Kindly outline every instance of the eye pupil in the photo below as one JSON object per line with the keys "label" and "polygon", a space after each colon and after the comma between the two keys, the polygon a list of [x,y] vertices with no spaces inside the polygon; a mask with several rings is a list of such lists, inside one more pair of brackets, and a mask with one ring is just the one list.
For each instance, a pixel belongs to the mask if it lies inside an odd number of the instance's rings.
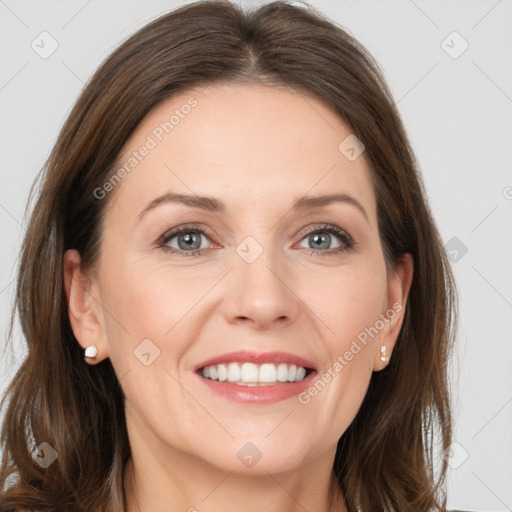
{"label": "eye pupil", "polygon": [[186,245],[185,248],[186,248],[191,249],[189,248],[198,249],[200,246],[200,235],[187,233],[178,237],[178,244],[180,247],[180,249],[184,249],[183,248],[179,242],[184,241]]}
{"label": "eye pupil", "polygon": [[330,244],[330,235],[326,233],[322,234],[317,233],[310,236],[310,242],[315,243],[313,244],[320,243],[320,248],[324,248],[328,249]]}

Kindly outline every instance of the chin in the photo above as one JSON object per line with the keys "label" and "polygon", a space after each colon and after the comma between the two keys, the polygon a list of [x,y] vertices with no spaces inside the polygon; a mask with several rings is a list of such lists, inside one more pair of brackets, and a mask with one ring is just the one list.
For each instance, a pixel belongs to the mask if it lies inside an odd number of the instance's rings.
{"label": "chin", "polygon": [[[266,433],[259,436],[245,437],[223,443],[210,439],[203,452],[198,454],[207,463],[225,471],[248,475],[266,475],[276,473],[282,473],[294,470],[305,464],[308,450],[304,442],[291,443],[285,441],[286,436],[278,436],[274,439],[265,438]],[[207,457],[203,456],[207,453]]]}

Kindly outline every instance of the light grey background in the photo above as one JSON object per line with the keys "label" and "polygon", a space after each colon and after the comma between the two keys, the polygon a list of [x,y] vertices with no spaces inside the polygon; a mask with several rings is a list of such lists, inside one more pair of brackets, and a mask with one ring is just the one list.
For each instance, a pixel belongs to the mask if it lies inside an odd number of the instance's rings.
{"label": "light grey background", "polygon": [[[450,508],[484,511],[512,511],[512,200],[512,30],[512,4],[511,0],[449,1],[404,0],[382,1],[310,0],[312,4],[340,24],[364,44],[384,69],[421,165],[428,196],[445,243],[449,243],[461,297],[457,355],[451,369],[454,408],[456,413],[455,444],[450,460],[448,491]],[[30,185],[46,159],[63,122],[84,85],[106,55],[124,39],[148,21],[185,2],[174,1],[0,0],[0,224],[1,228],[0,325],[3,331],[7,326],[14,291],[14,272],[25,221],[23,214]],[[24,353],[21,333],[15,329],[16,357],[2,360],[0,367],[0,391],[4,391]],[[46,31],[59,43],[56,51],[44,60],[31,47],[32,41],[42,46],[40,33]],[[458,56],[467,42],[469,48]]]}

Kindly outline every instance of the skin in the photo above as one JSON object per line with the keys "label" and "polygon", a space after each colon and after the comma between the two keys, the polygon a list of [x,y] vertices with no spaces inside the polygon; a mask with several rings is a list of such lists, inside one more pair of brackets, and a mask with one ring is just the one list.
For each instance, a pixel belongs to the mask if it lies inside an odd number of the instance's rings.
{"label": "skin", "polygon": [[[100,260],[89,276],[80,270],[80,255],[73,249],[65,254],[65,278],[71,325],[82,348],[96,343],[99,353],[90,365],[110,357],[126,397],[126,414],[132,457],[124,470],[127,512],[272,510],[277,512],[347,510],[342,493],[336,490],[330,503],[329,484],[337,441],[355,417],[365,395],[373,371],[380,371],[387,365],[401,327],[413,272],[413,261],[408,254],[388,274],[377,228],[376,199],[364,155],[350,162],[337,148],[352,130],[321,101],[288,88],[258,85],[224,84],[178,94],[154,108],[128,140],[118,162],[121,167],[131,152],[141,147],[154,129],[192,96],[199,103],[110,193],[105,214]],[[300,404],[295,397],[268,405],[235,403],[212,393],[193,372],[195,365],[214,356],[240,349],[291,352],[314,362],[321,377],[363,331],[395,305],[403,305],[399,311],[308,404]],[[201,255],[175,255],[155,243],[166,232],[183,223],[198,225],[209,233],[201,241]],[[177,203],[165,203],[137,218],[156,197],[169,192],[212,196],[226,204],[225,212],[213,213]],[[312,210],[295,212],[291,208],[293,201],[306,194],[313,196],[335,192],[350,194],[365,208],[368,219],[350,203],[334,203]],[[326,223],[342,228],[357,244],[354,248],[335,253],[345,243],[334,234],[319,249],[306,230],[318,227],[320,235]],[[133,354],[135,348],[147,338],[160,350],[160,355],[147,367]],[[264,251],[250,264],[237,254],[236,247],[250,235]],[[246,468],[236,454],[249,441],[263,454],[255,465]],[[380,361],[382,344],[387,346],[388,361]],[[175,249],[179,248],[177,236],[167,243]]]}

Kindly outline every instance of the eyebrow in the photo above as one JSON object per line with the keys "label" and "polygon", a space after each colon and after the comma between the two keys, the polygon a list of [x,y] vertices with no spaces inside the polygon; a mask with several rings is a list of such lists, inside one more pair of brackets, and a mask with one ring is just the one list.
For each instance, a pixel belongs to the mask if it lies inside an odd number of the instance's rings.
{"label": "eyebrow", "polygon": [[293,210],[301,211],[318,208],[334,203],[343,203],[351,205],[357,208],[369,223],[369,218],[365,209],[359,201],[352,196],[344,193],[336,193],[332,194],[317,196],[303,196],[296,200],[293,205]]}
{"label": "eyebrow", "polygon": [[[169,192],[151,201],[138,216],[139,220],[148,212],[163,204],[175,203],[216,213],[221,213],[226,211],[226,207],[224,203],[214,197],[180,194]],[[295,200],[292,206],[292,210],[297,211],[303,211],[317,209],[335,203],[343,203],[351,205],[357,208],[369,223],[369,219],[366,211],[360,202],[352,196],[344,193],[331,194],[316,196],[303,196]]]}

